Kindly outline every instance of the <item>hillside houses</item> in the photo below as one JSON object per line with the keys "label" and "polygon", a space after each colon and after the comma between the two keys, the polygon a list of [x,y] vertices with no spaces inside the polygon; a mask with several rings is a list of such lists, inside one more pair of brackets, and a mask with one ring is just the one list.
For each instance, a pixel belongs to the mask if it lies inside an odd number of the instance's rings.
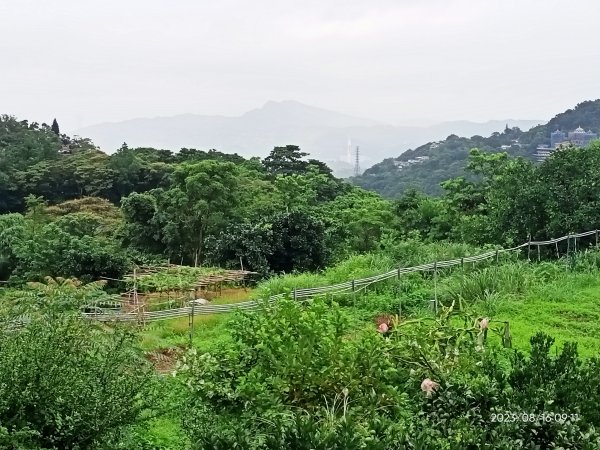
{"label": "hillside houses", "polygon": [[593,140],[598,138],[598,135],[590,130],[586,131],[581,127],[577,127],[579,128],[567,133],[558,129],[550,134],[550,145],[540,145],[536,150],[535,157],[540,162],[547,158],[555,151],[562,148],[566,148],[570,146],[579,147],[585,147]]}
{"label": "hillside houses", "polygon": [[402,161],[394,160],[394,165],[400,170],[407,167],[418,164],[422,163],[425,161],[430,159],[430,157],[428,156],[416,156],[418,157],[404,161]]}

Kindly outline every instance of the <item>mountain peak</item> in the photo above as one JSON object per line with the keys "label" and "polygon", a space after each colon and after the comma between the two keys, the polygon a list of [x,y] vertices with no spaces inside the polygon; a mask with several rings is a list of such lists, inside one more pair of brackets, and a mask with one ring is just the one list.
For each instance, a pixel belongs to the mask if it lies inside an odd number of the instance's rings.
{"label": "mountain peak", "polygon": [[343,161],[347,164],[354,164],[351,156],[354,146],[360,146],[361,156],[361,167],[366,168],[376,161],[399,154],[410,147],[415,147],[425,142],[443,139],[451,133],[472,135],[504,130],[505,122],[490,127],[476,124],[472,127],[440,124],[428,127],[396,127],[376,121],[305,104],[296,100],[287,99],[276,101],[272,100],[240,116],[211,116],[192,114],[167,117],[143,118],[113,123],[99,124],[75,131],[82,136],[88,136],[102,148],[109,151],[116,149],[125,141],[132,147],[154,147],[175,150],[183,147],[206,149],[214,148],[226,152],[234,152],[246,156],[265,156],[276,146],[291,144],[298,145],[312,157],[328,161],[334,160]]}
{"label": "mountain peak", "polygon": [[261,107],[247,112],[240,117],[245,119],[256,120],[267,120],[274,124],[290,121],[296,122],[298,125],[324,127],[333,127],[340,128],[360,126],[367,126],[383,125],[375,120],[356,117],[351,115],[313,106],[294,100],[288,100],[274,101],[272,100],[267,102]]}
{"label": "mountain peak", "polygon": [[269,100],[260,109],[272,108],[287,107],[299,107],[313,109],[319,109],[295,100],[283,100],[279,101]]}

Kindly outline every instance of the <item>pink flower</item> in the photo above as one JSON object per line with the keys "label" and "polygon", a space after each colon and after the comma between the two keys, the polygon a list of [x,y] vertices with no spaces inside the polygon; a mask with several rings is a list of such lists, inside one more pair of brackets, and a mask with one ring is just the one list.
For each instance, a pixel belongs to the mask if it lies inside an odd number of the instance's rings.
{"label": "pink flower", "polygon": [[381,333],[385,333],[388,332],[389,328],[387,324],[385,323],[380,323],[378,327],[378,331]]}
{"label": "pink flower", "polygon": [[479,323],[481,329],[484,330],[488,329],[489,324],[489,320],[488,318],[484,318],[480,321],[480,325]]}
{"label": "pink flower", "polygon": [[440,387],[439,383],[436,382],[428,378],[427,378],[422,381],[421,386],[421,390],[426,393],[427,397],[429,397]]}

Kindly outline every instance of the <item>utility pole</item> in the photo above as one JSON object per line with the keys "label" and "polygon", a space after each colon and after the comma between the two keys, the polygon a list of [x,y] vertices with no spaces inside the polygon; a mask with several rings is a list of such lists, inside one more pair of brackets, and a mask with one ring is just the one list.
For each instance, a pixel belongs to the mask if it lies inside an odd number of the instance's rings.
{"label": "utility pole", "polygon": [[190,343],[189,344],[190,348],[193,348],[194,328],[195,305],[195,298],[191,303],[191,312],[189,316],[189,331],[190,329],[189,339]]}

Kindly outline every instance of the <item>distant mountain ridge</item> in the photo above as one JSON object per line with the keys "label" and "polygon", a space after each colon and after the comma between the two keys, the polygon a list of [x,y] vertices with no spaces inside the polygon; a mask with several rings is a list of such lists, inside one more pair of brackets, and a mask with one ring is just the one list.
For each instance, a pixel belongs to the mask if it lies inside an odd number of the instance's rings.
{"label": "distant mountain ridge", "polygon": [[354,158],[347,159],[348,139],[352,144],[352,151],[356,145],[361,148],[361,168],[366,168],[387,157],[397,155],[410,148],[428,141],[445,138],[452,131],[468,135],[501,130],[507,124],[527,128],[536,124],[540,121],[492,121],[485,123],[461,121],[442,123],[426,127],[408,126],[394,126],[370,119],[362,118],[311,106],[295,101],[288,100],[279,102],[270,101],[260,108],[249,111],[238,117],[215,116],[187,114],[168,117],[140,118],[119,122],[98,124],[76,130],[76,134],[90,138],[106,152],[113,153],[124,141],[131,147],[151,147],[178,150],[182,148],[215,149],[247,156],[266,156],[274,146],[290,144],[298,145],[313,157],[328,162],[339,176],[350,176]]}
{"label": "distant mountain ridge", "polygon": [[352,178],[354,183],[364,188],[378,192],[382,195],[391,198],[398,197],[408,189],[413,188],[435,195],[443,193],[439,183],[455,177],[463,175],[470,149],[475,148],[493,152],[504,151],[511,155],[533,159],[538,146],[550,144],[550,133],[556,130],[571,131],[579,127],[591,130],[596,133],[600,132],[600,100],[581,102],[575,107],[557,115],[546,124],[536,126],[527,131],[509,127],[502,132],[495,132],[486,137],[475,135],[468,138],[452,134],[442,141],[429,142],[414,149],[406,151],[394,158],[387,158],[366,170],[361,176]]}

